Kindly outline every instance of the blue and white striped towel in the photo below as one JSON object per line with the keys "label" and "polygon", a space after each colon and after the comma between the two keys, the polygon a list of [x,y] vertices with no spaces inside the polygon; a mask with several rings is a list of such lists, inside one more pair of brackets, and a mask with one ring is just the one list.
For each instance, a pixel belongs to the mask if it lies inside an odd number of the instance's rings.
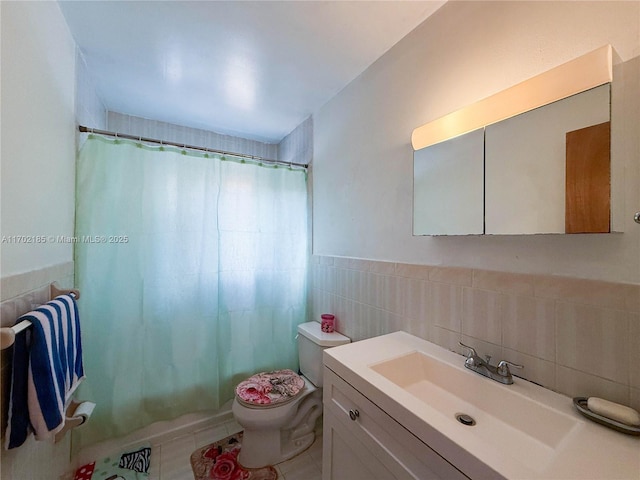
{"label": "blue and white striped towel", "polygon": [[43,440],[51,438],[64,427],[66,409],[76,388],[84,377],[79,316],[75,299],[69,295],[61,295],[46,304],[20,317],[19,321],[30,320],[33,326],[17,335],[14,347],[12,384],[6,440],[6,447],[10,449],[22,445],[32,430],[37,440]]}

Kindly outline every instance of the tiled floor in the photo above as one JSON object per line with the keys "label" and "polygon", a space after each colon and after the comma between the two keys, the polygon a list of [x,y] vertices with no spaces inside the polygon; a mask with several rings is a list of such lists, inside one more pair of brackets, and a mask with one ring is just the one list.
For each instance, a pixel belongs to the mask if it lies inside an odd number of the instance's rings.
{"label": "tiled floor", "polygon": [[[152,449],[150,475],[151,480],[190,480],[194,479],[190,463],[190,455],[197,449],[226,437],[241,430],[240,426],[233,420],[217,426],[173,439],[160,444],[153,444]],[[278,472],[278,480],[321,480],[322,448],[322,439],[321,432],[316,435],[316,440],[310,448],[295,458],[274,466]]]}

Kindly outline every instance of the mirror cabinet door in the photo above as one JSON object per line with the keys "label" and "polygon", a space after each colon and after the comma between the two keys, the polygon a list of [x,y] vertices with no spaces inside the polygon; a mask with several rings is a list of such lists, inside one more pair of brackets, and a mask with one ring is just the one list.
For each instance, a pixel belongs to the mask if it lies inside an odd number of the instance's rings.
{"label": "mirror cabinet door", "polygon": [[414,190],[413,235],[451,235],[482,234],[484,230],[483,218],[484,212],[484,129],[480,129],[416,151],[414,152]]}
{"label": "mirror cabinet door", "polygon": [[[609,231],[610,157],[609,139],[610,101],[610,83],[485,127],[485,218],[486,234],[582,233],[586,231]],[[587,128],[598,124],[600,128]],[[596,223],[597,227],[586,226]],[[596,148],[600,153],[594,155]]]}

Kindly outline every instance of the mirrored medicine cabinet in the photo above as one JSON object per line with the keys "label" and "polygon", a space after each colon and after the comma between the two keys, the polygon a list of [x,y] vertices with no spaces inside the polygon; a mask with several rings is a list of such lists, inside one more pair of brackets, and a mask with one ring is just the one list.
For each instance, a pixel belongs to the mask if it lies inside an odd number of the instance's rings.
{"label": "mirrored medicine cabinet", "polygon": [[[413,235],[510,235],[533,234],[610,233],[610,200],[611,194],[610,163],[611,59],[609,55],[607,75],[592,80],[596,85],[571,95],[560,93],[557,100],[550,96],[512,115],[507,114],[495,121],[474,120],[480,127],[447,138],[451,132],[445,132],[439,124],[420,127],[429,134],[426,140],[416,140],[418,129],[414,132],[414,148],[422,142],[428,144],[414,151]],[[442,125],[461,124],[450,119],[445,119]],[[610,47],[598,51],[611,54]],[[510,99],[507,95],[502,102],[509,105]],[[488,110],[499,111],[499,106]],[[535,79],[551,74],[547,72]],[[467,119],[470,112],[463,112]],[[531,87],[539,89],[535,82]],[[565,72],[557,72],[566,77]]]}

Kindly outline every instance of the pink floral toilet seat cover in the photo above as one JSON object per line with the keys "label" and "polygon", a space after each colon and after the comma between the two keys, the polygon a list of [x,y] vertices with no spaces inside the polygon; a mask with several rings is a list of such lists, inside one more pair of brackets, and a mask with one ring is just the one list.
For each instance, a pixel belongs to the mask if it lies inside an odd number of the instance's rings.
{"label": "pink floral toilet seat cover", "polygon": [[276,406],[288,402],[298,395],[304,387],[305,383],[302,377],[289,369],[258,373],[250,377],[237,385],[236,390],[236,396],[240,402],[249,406],[259,406],[263,407]]}

